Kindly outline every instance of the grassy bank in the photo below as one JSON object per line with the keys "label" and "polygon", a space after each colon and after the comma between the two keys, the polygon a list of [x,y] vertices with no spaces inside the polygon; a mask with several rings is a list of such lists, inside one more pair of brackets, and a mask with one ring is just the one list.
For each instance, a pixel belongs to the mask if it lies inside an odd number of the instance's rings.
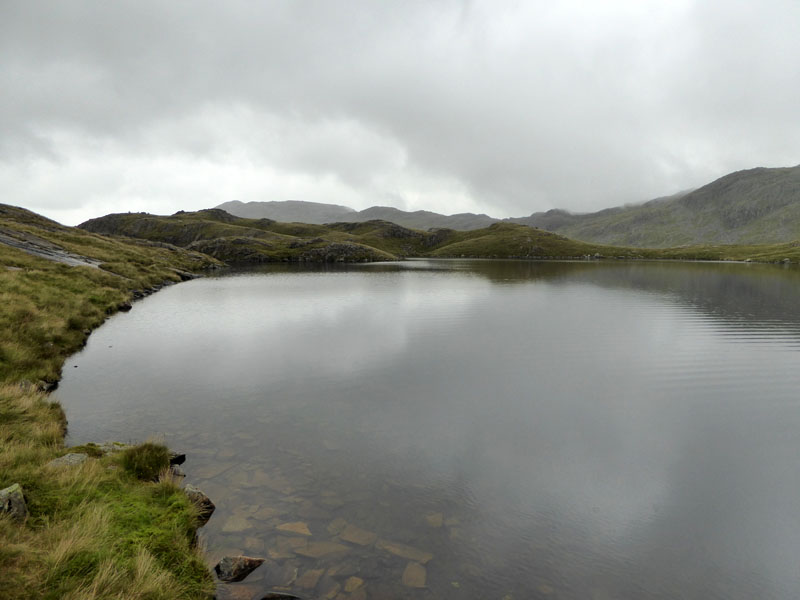
{"label": "grassy bank", "polygon": [[82,346],[91,331],[137,294],[180,280],[216,262],[208,257],[171,247],[113,240],[62,226],[26,211],[0,205],[0,289],[0,490],[17,482],[23,487],[30,516],[21,525],[6,516],[0,517],[0,594],[4,599],[51,598],[77,598],[161,599],[210,597],[214,585],[194,544],[195,510],[173,482],[143,483],[122,468],[119,455],[95,456],[80,465],[56,468],[46,466],[48,461],[67,452],[63,445],[66,422],[62,410],[42,391],[58,380],[64,359]]}

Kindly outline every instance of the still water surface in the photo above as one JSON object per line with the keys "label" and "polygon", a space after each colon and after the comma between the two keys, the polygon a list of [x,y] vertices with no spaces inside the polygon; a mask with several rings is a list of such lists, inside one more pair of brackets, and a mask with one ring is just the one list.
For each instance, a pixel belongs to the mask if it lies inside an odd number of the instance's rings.
{"label": "still water surface", "polygon": [[191,281],[164,290],[109,320],[66,365],[58,396],[68,413],[70,443],[107,440],[139,441],[155,435],[187,453],[186,478],[206,491],[219,507],[204,531],[210,557],[237,552],[271,558],[246,581],[252,591],[280,585],[304,597],[455,599],[796,599],[800,594],[800,278],[797,270],[755,265],[655,263],[602,264],[487,261],[410,261],[324,269],[278,266]]}

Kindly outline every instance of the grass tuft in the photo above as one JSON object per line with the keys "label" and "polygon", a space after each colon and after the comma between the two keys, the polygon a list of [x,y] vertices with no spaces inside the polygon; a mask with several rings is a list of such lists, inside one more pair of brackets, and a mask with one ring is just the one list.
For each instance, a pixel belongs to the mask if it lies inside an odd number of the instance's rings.
{"label": "grass tuft", "polygon": [[121,463],[125,471],[142,480],[151,481],[157,480],[161,472],[169,467],[169,451],[167,447],[161,444],[148,442],[126,449],[122,454]]}

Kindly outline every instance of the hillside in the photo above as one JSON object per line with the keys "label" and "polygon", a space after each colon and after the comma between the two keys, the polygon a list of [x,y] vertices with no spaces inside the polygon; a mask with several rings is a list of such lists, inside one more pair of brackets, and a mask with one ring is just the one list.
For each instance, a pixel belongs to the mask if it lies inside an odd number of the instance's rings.
{"label": "hillside", "polygon": [[773,244],[800,239],[800,166],[786,168],[758,168],[735,172],[688,193],[658,199],[639,205],[613,208],[589,214],[571,214],[565,211],[554,210],[543,213],[535,213],[528,217],[512,219],[516,222],[557,232],[572,238],[595,243],[644,247],[671,247],[696,244]]}
{"label": "hillside", "polygon": [[236,200],[227,202],[216,207],[238,217],[257,219],[265,218],[277,221],[288,222],[299,222],[313,224],[321,224],[339,221],[348,221],[350,216],[356,212],[353,208],[338,205],[312,202],[298,201],[243,202]]}
{"label": "hillside", "polygon": [[461,213],[446,215],[424,210],[409,212],[390,207],[374,206],[348,216],[344,221],[365,221],[377,219],[394,222],[405,227],[424,230],[435,229],[475,230],[484,228],[499,221],[485,214]]}
{"label": "hillside", "polygon": [[774,244],[800,239],[800,166],[785,168],[756,168],[732,173],[695,190],[659,198],[640,204],[608,208],[594,213],[576,214],[560,209],[500,220],[484,214],[465,213],[445,215],[429,211],[407,212],[396,208],[374,206],[361,211],[342,206],[291,201],[287,202],[229,202],[218,206],[235,216],[319,224],[342,222],[389,221],[411,229],[451,229],[462,231],[482,229],[498,222],[512,222],[558,233],[575,240],[608,245],[662,248],[701,244]]}
{"label": "hillside", "polygon": [[285,222],[300,222],[312,224],[323,224],[337,222],[363,222],[375,220],[389,221],[408,228],[426,230],[434,228],[444,228],[460,230],[470,230],[483,228],[500,221],[484,214],[462,213],[451,215],[445,215],[429,211],[416,211],[410,212],[391,207],[375,206],[359,211],[343,206],[309,202],[292,201],[248,202],[233,201],[221,204],[216,207],[238,217],[258,219],[264,218]]}
{"label": "hillside", "polygon": [[391,260],[406,257],[456,257],[545,259],[594,257],[659,259],[784,261],[797,262],[800,257],[800,246],[795,242],[769,245],[705,245],[659,249],[614,246],[577,241],[558,234],[515,223],[495,223],[485,228],[467,231],[444,229],[421,231],[380,220],[357,223],[334,223],[326,225],[278,222],[265,219],[252,220],[235,217],[219,209],[207,209],[192,213],[180,212],[170,216],[159,216],[142,213],[113,214],[86,222],[79,227],[98,233],[169,243],[202,253],[232,264],[248,264],[268,262],[357,262]]}
{"label": "hillside", "polygon": [[[81,348],[90,332],[116,311],[131,309],[130,301],[219,264],[208,256],[162,243],[113,239],[62,225],[21,208],[0,204],[0,490],[19,484],[28,512],[17,520],[0,515],[0,598],[11,600],[39,598],[150,598],[157,600],[211,597],[215,585],[195,542],[196,511],[180,488],[171,481],[144,482],[127,472],[121,452],[105,455],[97,444],[70,449],[63,447],[67,424],[62,408],[45,392],[57,384],[65,358]],[[49,462],[68,453],[82,452],[85,460],[80,466],[56,467]]]}
{"label": "hillside", "polygon": [[220,209],[207,209],[196,212],[180,212],[170,216],[159,216],[142,213],[112,214],[80,224],[81,229],[98,233],[165,242],[210,255],[219,260],[234,264],[284,261],[301,262],[360,262],[396,259],[396,255],[365,244],[355,236],[320,225],[293,223],[281,223],[267,219],[247,219],[236,217]]}
{"label": "hillside", "polygon": [[579,257],[596,254],[631,257],[640,256],[642,251],[576,242],[557,234],[513,223],[496,223],[484,229],[461,231],[442,229],[427,231],[414,230],[382,220],[351,223],[343,222],[325,225],[277,222],[266,219],[245,219],[233,216],[220,209],[207,209],[192,213],[180,212],[170,216],[159,216],[142,213],[112,214],[80,224],[79,228],[97,233],[169,243],[194,251],[206,253],[215,258],[233,264],[269,262],[356,262],[394,260],[404,257],[427,256],[545,258]]}

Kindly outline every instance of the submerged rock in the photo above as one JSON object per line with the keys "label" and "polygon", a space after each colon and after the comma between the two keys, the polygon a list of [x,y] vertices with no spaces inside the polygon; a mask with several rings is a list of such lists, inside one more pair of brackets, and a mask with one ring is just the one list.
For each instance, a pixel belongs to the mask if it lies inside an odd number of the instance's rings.
{"label": "submerged rock", "polygon": [[347,525],[347,521],[341,517],[337,517],[326,527],[327,531],[332,535],[337,535],[342,532]]}
{"label": "submerged rock", "polygon": [[381,539],[377,542],[376,547],[383,550],[400,557],[423,564],[425,564],[433,558],[433,554],[407,545]]}
{"label": "submerged rock", "polygon": [[250,573],[264,563],[265,559],[250,557],[240,555],[238,556],[226,556],[221,559],[214,569],[219,579],[226,582],[236,582],[241,581],[247,577]]}
{"label": "submerged rock", "polygon": [[409,562],[404,571],[402,577],[402,584],[408,587],[423,588],[426,584],[426,568],[421,564],[413,562]]}
{"label": "submerged rock", "polygon": [[184,487],[184,492],[187,496],[198,508],[198,515],[199,525],[202,526],[206,524],[215,510],[215,505],[207,495],[200,489],[190,484],[189,484]]}
{"label": "submerged rock", "polygon": [[364,580],[360,578],[355,576],[351,576],[345,581],[344,586],[344,591],[348,593],[353,592],[359,588],[364,584]]}
{"label": "submerged rock", "polygon": [[302,522],[288,522],[277,526],[277,530],[281,532],[288,533],[296,534],[306,536],[310,536],[312,535],[306,523]]}
{"label": "submerged rock", "polygon": [[334,542],[324,541],[317,542],[309,542],[307,546],[296,548],[295,553],[299,555],[315,559],[330,554],[345,552],[349,551],[348,547]]}
{"label": "submerged rock", "polygon": [[443,513],[439,512],[438,513],[428,514],[424,517],[426,522],[429,527],[436,528],[441,528],[444,522]]}
{"label": "submerged rock", "polygon": [[0,513],[8,514],[13,519],[19,522],[23,521],[28,517],[28,512],[21,486],[16,483],[0,491]]}
{"label": "submerged rock", "polygon": [[296,580],[295,585],[299,588],[307,590],[314,590],[316,587],[321,577],[325,571],[325,569],[311,569],[306,571]]}
{"label": "submerged rock", "polygon": [[237,533],[247,531],[253,528],[252,524],[247,518],[240,515],[233,515],[226,520],[221,530],[226,533]]}
{"label": "submerged rock", "polygon": [[377,534],[360,528],[352,524],[347,524],[343,531],[339,534],[342,540],[352,543],[365,546],[373,544],[377,539]]}

